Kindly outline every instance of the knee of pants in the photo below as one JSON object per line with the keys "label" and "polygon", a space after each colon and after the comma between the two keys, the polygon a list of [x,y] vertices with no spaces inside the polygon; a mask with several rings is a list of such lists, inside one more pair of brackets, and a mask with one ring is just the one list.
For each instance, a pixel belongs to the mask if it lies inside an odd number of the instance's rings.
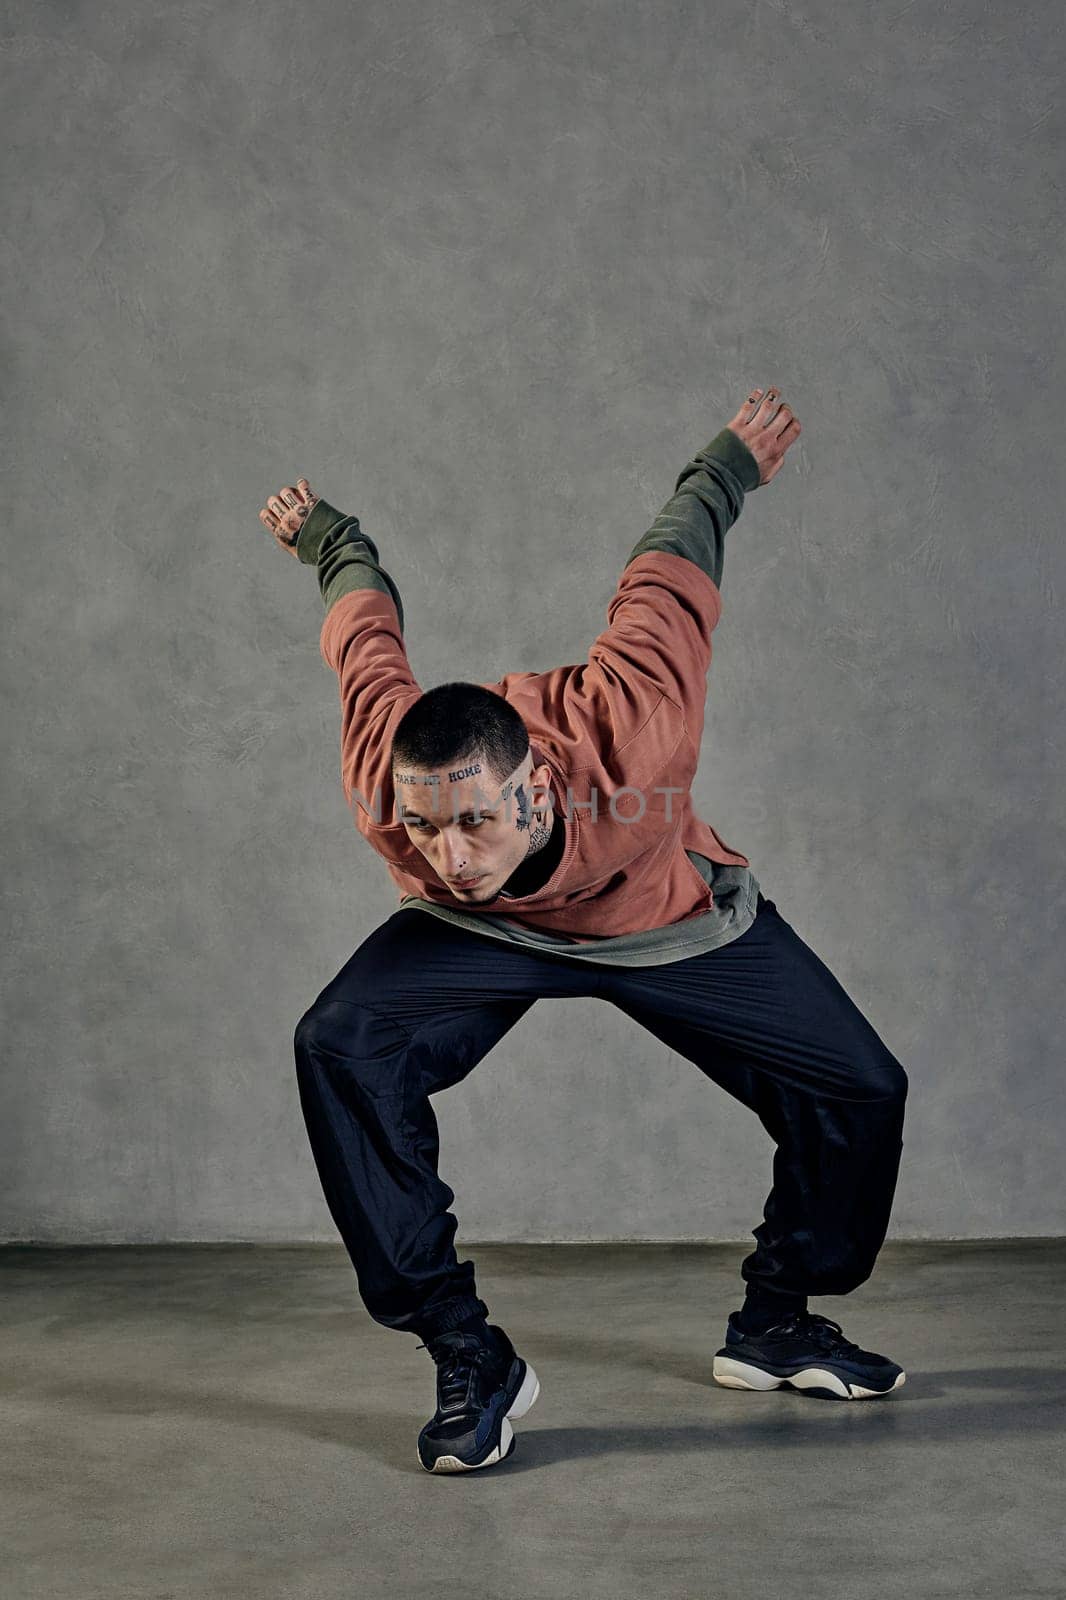
{"label": "knee of pants", "polygon": [[300,1019],[294,1032],[294,1048],[298,1077],[311,1080],[323,1069],[335,1074],[339,1066],[346,1079],[372,1098],[379,1098],[402,1091],[408,1041],[407,1032],[384,1016],[361,1004],[336,1000],[316,1001]]}
{"label": "knee of pants", "polygon": [[861,1063],[860,1072],[863,1098],[870,1101],[895,1103],[901,1109],[906,1100],[909,1083],[908,1075],[900,1062],[887,1050],[881,1049],[874,1052]]}

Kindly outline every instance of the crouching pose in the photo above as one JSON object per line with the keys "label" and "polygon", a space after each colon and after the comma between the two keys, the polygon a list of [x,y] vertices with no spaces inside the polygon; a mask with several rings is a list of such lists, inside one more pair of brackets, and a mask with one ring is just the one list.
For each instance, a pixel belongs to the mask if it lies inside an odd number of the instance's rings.
{"label": "crouching pose", "polygon": [[671,498],[630,552],[587,660],[541,672],[511,671],[494,683],[448,682],[423,692],[406,658],[402,598],[371,537],[301,480],[270,497],[259,516],[281,547],[316,571],[325,609],[319,648],[340,683],[342,784],[358,830],[381,857],[399,893],[398,909],[369,934],[297,1023],[294,1047],[300,1099],[315,1164],[367,1311],[382,1326],[416,1335],[436,1364],[436,1410],[418,1437],[418,1458],[427,1471],[454,1472],[497,1464],[515,1448],[512,1425],[536,1400],[540,1383],[478,1293],[472,1262],[456,1259],[454,1193],[438,1174],[438,1129],[430,1096],[462,1080],[541,997],[594,996],[616,1006],[754,1112],[775,1142],[772,1183],[753,1251],[742,1261],[743,1304],[731,1313],[711,1374],[731,1389],[798,1389],[809,1395],[853,1400],[885,1395],[905,1382],[901,1366],[848,1340],[839,1324],[808,1309],[809,1296],[846,1294],[868,1279],[886,1234],[902,1148],[907,1075],[838,981],[762,893],[748,860],[696,814],[689,795],[700,752],[713,630],[720,616],[724,541],[748,494],[776,476],[801,427],[775,388],[754,391],[729,423],[683,467]]}

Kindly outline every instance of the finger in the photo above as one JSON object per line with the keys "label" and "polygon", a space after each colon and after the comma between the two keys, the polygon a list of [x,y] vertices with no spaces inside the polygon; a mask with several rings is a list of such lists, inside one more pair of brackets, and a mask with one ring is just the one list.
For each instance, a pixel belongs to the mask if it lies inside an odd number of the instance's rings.
{"label": "finger", "polygon": [[282,494],[291,494],[291,502],[283,501],[281,494],[273,494],[267,503],[277,523],[290,530],[298,530],[307,514],[307,507],[301,505],[296,497],[296,491],[290,489],[282,490]]}
{"label": "finger", "polygon": [[767,427],[771,423],[780,403],[780,391],[772,385],[767,391],[753,418],[760,426]]}
{"label": "finger", "polygon": [[782,441],[787,444],[792,442],[801,432],[801,426],[798,420],[792,415],[779,436]]}
{"label": "finger", "polygon": [[279,492],[279,496],[285,504],[291,507],[298,507],[301,503],[301,499],[294,485],[286,485]]}
{"label": "finger", "polygon": [[776,414],[769,425],[770,431],[779,437],[785,430],[793,417],[792,409],[786,405],[781,405]]}
{"label": "finger", "polygon": [[297,483],[297,488],[298,492],[306,502],[314,497],[308,479],[304,478],[300,478]]}
{"label": "finger", "polygon": [[754,413],[753,409],[757,404],[762,395],[762,388],[754,388],[746,401],[741,404],[736,414],[732,420],[729,426],[745,426],[750,422]]}
{"label": "finger", "polygon": [[277,496],[272,496],[268,502],[268,509],[260,512],[260,518],[276,537],[282,530],[287,536],[298,535],[303,519],[306,514],[306,508],[293,508],[283,504]]}
{"label": "finger", "polygon": [[743,424],[750,424],[753,420],[763,395],[762,387],[756,387],[750,394],[746,403],[741,408],[738,416]]}

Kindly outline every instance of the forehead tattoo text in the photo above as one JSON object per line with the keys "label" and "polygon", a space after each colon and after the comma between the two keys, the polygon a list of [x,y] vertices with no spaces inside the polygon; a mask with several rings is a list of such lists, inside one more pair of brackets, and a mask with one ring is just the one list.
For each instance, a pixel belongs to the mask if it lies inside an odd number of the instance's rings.
{"label": "forehead tattoo text", "polygon": [[[511,779],[503,786],[495,802],[489,802],[488,815],[495,815],[495,806],[502,803],[509,818],[511,814],[510,800],[517,800],[518,816],[514,820],[515,827],[520,833],[531,830],[534,808],[532,797],[522,782]],[[394,780],[397,786],[423,783],[439,785],[441,779],[435,774],[423,774],[394,771]],[[484,770],[481,762],[475,762],[447,774],[448,783],[456,783],[479,774]],[[479,790],[476,803],[469,814],[479,816],[485,814],[485,798]],[[404,818],[419,818],[419,813],[403,805],[400,812]]]}
{"label": "forehead tattoo text", "polygon": [[[406,773],[396,772],[395,777],[396,784],[438,784],[440,780],[437,774],[428,774]],[[450,771],[447,776],[447,781],[451,784],[482,773],[483,768],[481,763],[474,763],[454,771]]]}

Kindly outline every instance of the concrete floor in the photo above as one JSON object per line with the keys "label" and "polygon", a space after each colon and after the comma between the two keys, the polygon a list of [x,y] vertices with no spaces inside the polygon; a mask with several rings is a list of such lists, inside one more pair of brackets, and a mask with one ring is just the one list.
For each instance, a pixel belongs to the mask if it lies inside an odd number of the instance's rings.
{"label": "concrete floor", "polygon": [[908,1382],[892,1397],[858,1404],[724,1390],[709,1377],[728,1311],[740,1303],[738,1266],[749,1245],[460,1246],[477,1263],[479,1291],[540,1375],[542,1392],[502,1466],[459,1477],[432,1477],[417,1466],[414,1440],[434,1405],[433,1363],[412,1337],[384,1330],[367,1317],[341,1246],[195,1246],[1,1249],[3,1442],[0,1488],[0,1588],[6,1600],[379,1599],[629,1600],[776,1595],[814,1600],[991,1596],[1003,1600],[1066,1595],[1063,1351],[1066,1298],[1066,1242],[886,1244],[872,1279],[849,1297],[811,1300],[853,1339],[904,1364]]}

